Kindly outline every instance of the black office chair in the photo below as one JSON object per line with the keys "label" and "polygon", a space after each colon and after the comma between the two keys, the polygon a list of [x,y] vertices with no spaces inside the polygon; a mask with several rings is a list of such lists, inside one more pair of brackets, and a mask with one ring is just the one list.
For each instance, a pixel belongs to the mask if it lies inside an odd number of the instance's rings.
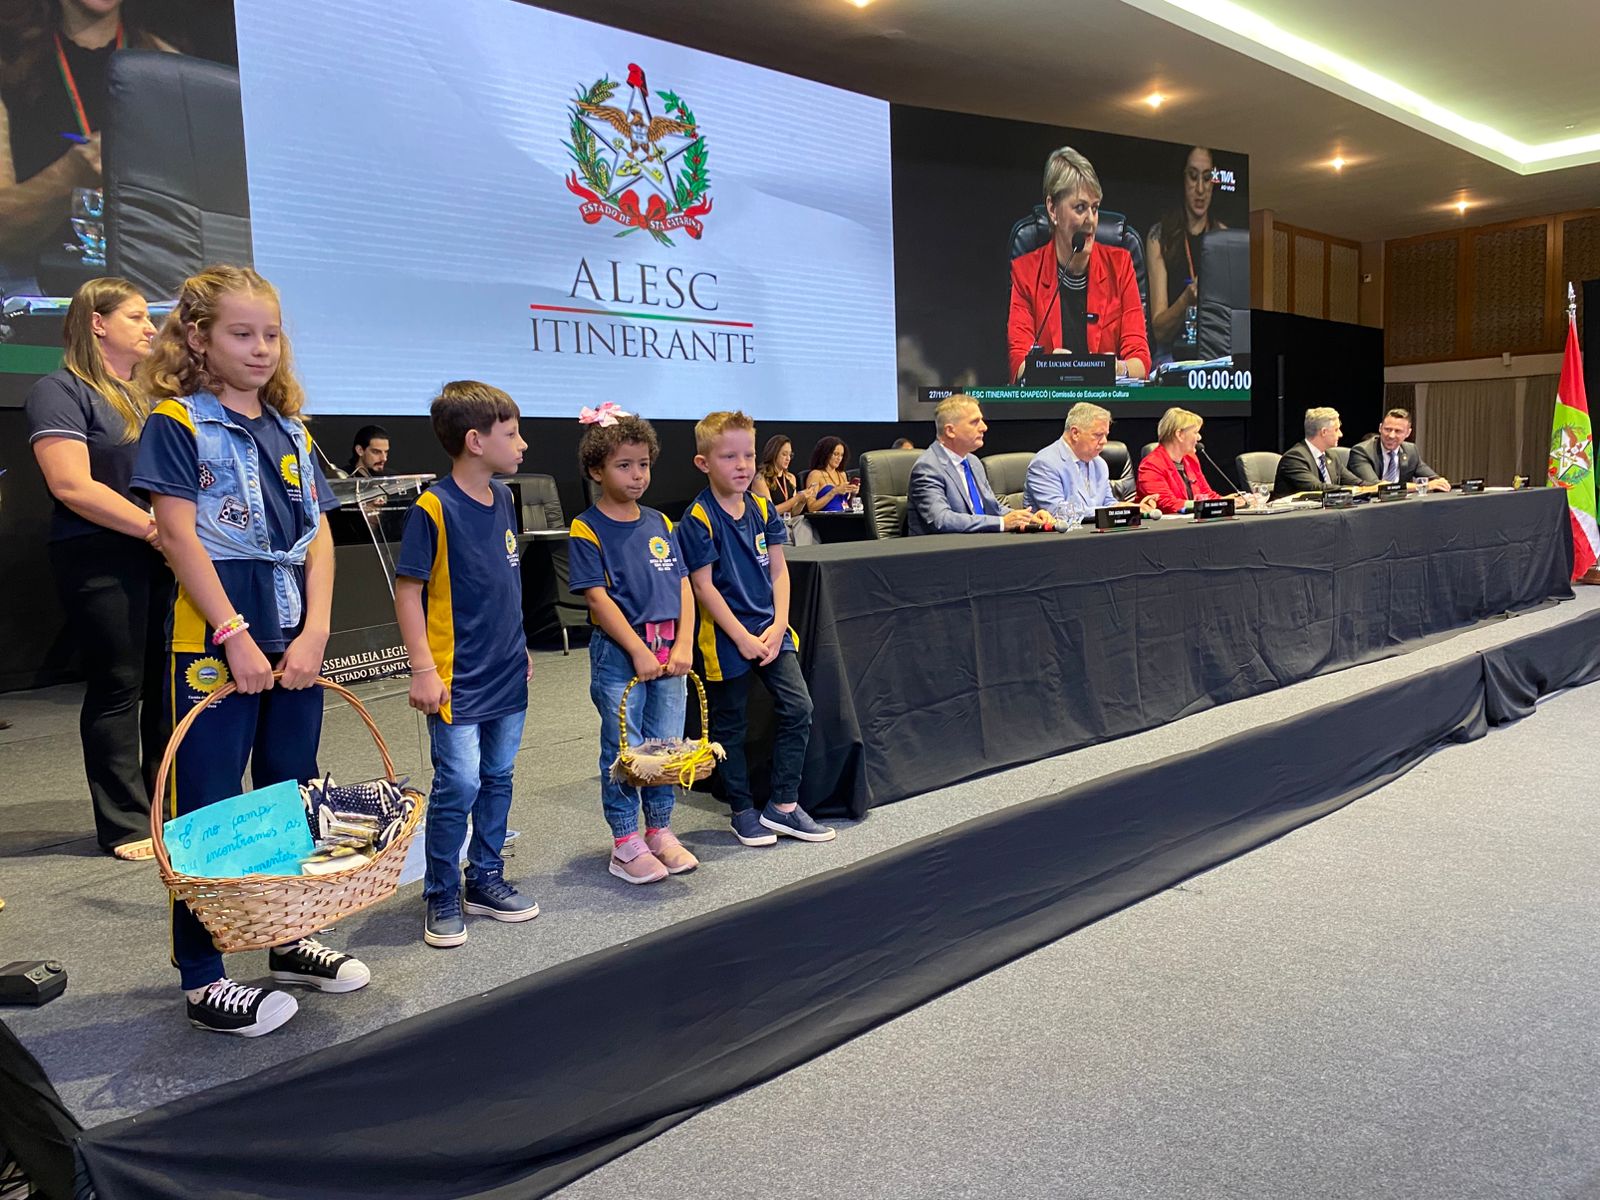
{"label": "black office chair", "polygon": [[111,56],[108,74],[109,107],[104,132],[105,221],[107,241],[107,274],[126,278],[151,299],[175,296],[184,280],[214,262],[252,266],[253,254],[238,71],[221,65],[177,54],[144,50],[121,50]]}
{"label": "black office chair", "polygon": [[1012,508],[1023,506],[1027,471],[1034,455],[1026,452],[1011,452],[992,455],[981,459],[993,491],[997,498]]}
{"label": "black office chair", "polygon": [[[1102,209],[1096,231],[1096,242],[1127,250],[1130,255],[1144,312],[1147,332],[1151,328],[1150,305],[1144,245],[1141,237],[1124,214]],[[1036,204],[1030,214],[1013,223],[1008,242],[1010,261],[1032,251],[1050,241],[1053,235],[1045,204]]]}
{"label": "black office chair", "polygon": [[861,481],[861,495],[869,539],[883,539],[906,536],[909,476],[920,455],[920,450],[869,450],[860,455]]}
{"label": "black office chair", "polygon": [[1136,480],[1132,463],[1127,445],[1119,440],[1108,440],[1103,446],[1100,456],[1107,464],[1113,496],[1120,501],[1131,499],[1136,491]]}
{"label": "black office chair", "polygon": [[1249,231],[1242,228],[1208,231],[1199,240],[1197,299],[1197,353],[1201,359],[1219,358],[1235,352],[1235,316],[1243,311],[1247,323],[1250,306],[1250,260]]}
{"label": "black office chair", "polygon": [[1143,460],[1147,457],[1158,447],[1159,443],[1154,442],[1144,444],[1141,448],[1138,461],[1141,465]]}
{"label": "black office chair", "polygon": [[[565,654],[570,653],[570,630],[590,628],[588,605],[569,592],[570,572],[568,544],[564,539],[523,539],[522,552],[524,626],[531,639],[558,629]],[[517,499],[521,533],[554,531],[568,529],[554,476],[531,473],[502,477]]]}
{"label": "black office chair", "polygon": [[1259,485],[1272,486],[1275,482],[1278,466],[1282,456],[1274,452],[1246,452],[1236,456],[1236,468],[1245,487],[1250,490]]}

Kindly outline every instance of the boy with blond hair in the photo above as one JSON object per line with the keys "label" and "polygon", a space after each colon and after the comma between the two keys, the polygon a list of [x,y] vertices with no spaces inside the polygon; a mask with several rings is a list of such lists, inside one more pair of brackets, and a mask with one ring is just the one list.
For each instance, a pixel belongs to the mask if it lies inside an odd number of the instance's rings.
{"label": "boy with blond hair", "polygon": [[[817,824],[798,804],[798,789],[810,732],[812,704],[798,661],[797,639],[788,626],[790,583],[782,550],[787,538],[784,524],[770,500],[747,492],[756,472],[755,424],[744,412],[713,412],[696,424],[696,466],[708,476],[708,486],[691,504],[677,530],[698,607],[696,643],[702,658],[710,708],[711,737],[722,743],[727,755],[721,771],[735,835],[744,846],[773,846],[779,834],[810,842],[832,841],[835,831]],[[746,702],[752,676],[771,693],[776,717],[770,800],[763,812],[756,812],[749,786],[745,741],[747,729]]]}

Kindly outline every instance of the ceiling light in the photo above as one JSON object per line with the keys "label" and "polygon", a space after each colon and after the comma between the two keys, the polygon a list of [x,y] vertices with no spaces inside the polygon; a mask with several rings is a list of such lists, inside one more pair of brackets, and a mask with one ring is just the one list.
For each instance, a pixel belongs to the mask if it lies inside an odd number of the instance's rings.
{"label": "ceiling light", "polygon": [[1335,156],[1331,161],[1330,165],[1337,172],[1341,172],[1343,168],[1346,164],[1346,160],[1341,156]]}
{"label": "ceiling light", "polygon": [[1464,199],[1459,199],[1454,206],[1459,214],[1464,215],[1469,206],[1468,201]]}
{"label": "ceiling light", "polygon": [[1152,109],[1159,109],[1167,97],[1158,91],[1150,93],[1143,101]]}
{"label": "ceiling light", "polygon": [[1523,175],[1600,161],[1600,132],[1532,145],[1481,122],[1474,121],[1316,43],[1285,30],[1232,0],[1126,0],[1130,5],[1374,110]]}

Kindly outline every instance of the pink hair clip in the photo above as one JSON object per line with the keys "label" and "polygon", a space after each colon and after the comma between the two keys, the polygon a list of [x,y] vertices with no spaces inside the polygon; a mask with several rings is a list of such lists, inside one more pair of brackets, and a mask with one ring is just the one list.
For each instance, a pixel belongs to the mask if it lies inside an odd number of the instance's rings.
{"label": "pink hair clip", "polygon": [[616,404],[610,401],[602,403],[598,408],[582,407],[579,417],[580,424],[591,425],[610,426],[616,424],[619,418],[632,416],[632,414],[623,410]]}

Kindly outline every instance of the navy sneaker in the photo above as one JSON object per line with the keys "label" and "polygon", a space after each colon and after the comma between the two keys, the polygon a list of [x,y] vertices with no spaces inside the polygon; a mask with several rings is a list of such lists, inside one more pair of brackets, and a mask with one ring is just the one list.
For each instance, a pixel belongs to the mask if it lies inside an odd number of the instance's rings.
{"label": "navy sneaker", "polygon": [[459,946],[467,940],[460,894],[458,890],[428,898],[424,937],[428,945],[443,948]]}
{"label": "navy sneaker", "polygon": [[492,871],[479,878],[467,877],[465,910],[468,914],[487,916],[502,922],[519,922],[533,919],[539,915],[538,904],[530,897],[522,896],[513,886],[506,882],[501,871]]}
{"label": "navy sneaker", "polygon": [[732,813],[732,827],[736,837],[745,846],[769,846],[776,844],[777,836],[763,827],[763,821],[754,808]]}
{"label": "navy sneaker", "polygon": [[326,946],[309,936],[287,946],[275,947],[269,951],[269,966],[273,980],[282,983],[313,987],[325,992],[340,993],[358,990],[370,981],[370,971],[360,960]]}
{"label": "navy sneaker", "polygon": [[837,833],[832,829],[818,824],[799,805],[789,812],[783,812],[770,804],[761,812],[760,824],[776,833],[809,842],[825,842],[833,840]]}

